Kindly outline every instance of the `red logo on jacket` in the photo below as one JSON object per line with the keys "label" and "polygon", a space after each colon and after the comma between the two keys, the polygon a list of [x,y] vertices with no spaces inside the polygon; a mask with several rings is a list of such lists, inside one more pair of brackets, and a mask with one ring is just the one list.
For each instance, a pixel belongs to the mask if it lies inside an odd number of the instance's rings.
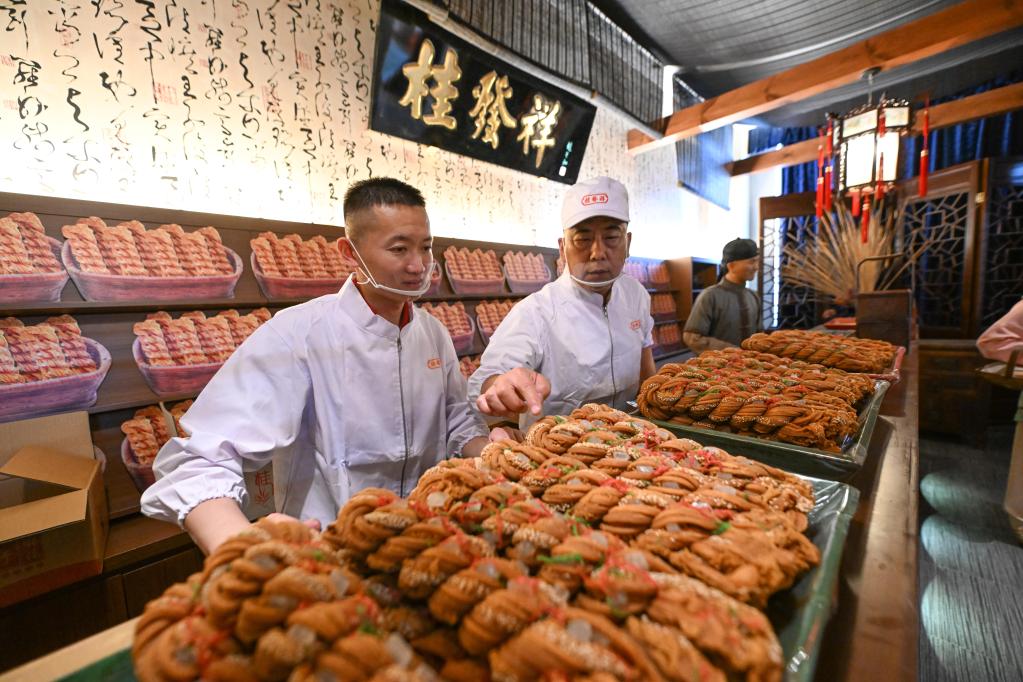
{"label": "red logo on jacket", "polygon": [[585,195],[581,199],[581,204],[585,206],[593,204],[603,204],[608,203],[609,199],[607,193],[598,193]]}
{"label": "red logo on jacket", "polygon": [[436,369],[442,367],[442,362],[440,358],[432,358],[427,361],[426,365],[428,369]]}
{"label": "red logo on jacket", "polygon": [[634,320],[630,323],[630,327],[633,331],[637,331],[640,330],[641,326],[641,321],[637,319],[638,320]]}

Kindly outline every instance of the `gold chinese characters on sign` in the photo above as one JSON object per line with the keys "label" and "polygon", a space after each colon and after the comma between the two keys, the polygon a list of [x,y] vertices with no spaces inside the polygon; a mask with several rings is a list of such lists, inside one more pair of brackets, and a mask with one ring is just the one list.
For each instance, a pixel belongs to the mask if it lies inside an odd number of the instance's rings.
{"label": "gold chinese characters on sign", "polygon": [[[410,106],[410,113],[413,119],[421,120],[428,125],[439,125],[451,130],[456,130],[457,123],[450,113],[453,101],[460,94],[454,85],[461,77],[457,54],[454,50],[447,49],[442,65],[433,65],[435,50],[433,43],[428,39],[422,43],[417,61],[404,65],[402,70],[408,81],[408,88],[399,103],[403,106]],[[424,98],[428,93],[433,99],[431,113],[424,117],[422,111]],[[432,88],[428,88],[427,81],[432,78],[435,84]]]}
{"label": "gold chinese characters on sign", "polygon": [[[529,108],[516,119],[509,110],[507,102],[514,96],[508,77],[492,70],[480,78],[472,90],[474,105],[467,115],[473,119],[474,127],[469,139],[478,140],[498,150],[502,128],[520,128],[515,140],[522,143],[522,153],[527,156],[535,152],[535,167],[540,168],[546,150],[555,146],[556,139],[553,133],[562,109],[560,101],[548,99],[539,94],[532,94]],[[451,115],[454,101],[460,96],[456,84],[461,78],[457,51],[447,48],[442,64],[434,64],[436,49],[431,39],[424,39],[416,61],[405,64],[401,70],[407,80],[407,89],[398,104],[408,106],[410,117],[432,126],[442,126],[450,130],[457,130],[457,120]],[[428,96],[432,98],[429,114],[424,115],[424,101]]]}
{"label": "gold chinese characters on sign", "polygon": [[532,108],[519,119],[521,129],[516,141],[523,141],[523,153],[528,155],[530,147],[536,149],[535,167],[539,168],[546,149],[552,147],[555,141],[551,133],[557,122],[561,107],[560,102],[550,102],[546,100],[539,94],[534,94]]}
{"label": "gold chinese characters on sign", "polygon": [[483,132],[482,141],[490,144],[493,149],[497,149],[499,145],[499,133],[502,126],[509,127],[516,127],[516,122],[507,109],[506,100],[512,96],[512,90],[509,85],[507,76],[498,76],[496,71],[491,71],[480,79],[479,84],[471,91],[476,100],[476,104],[469,113],[475,120],[475,128],[471,137],[476,140]]}

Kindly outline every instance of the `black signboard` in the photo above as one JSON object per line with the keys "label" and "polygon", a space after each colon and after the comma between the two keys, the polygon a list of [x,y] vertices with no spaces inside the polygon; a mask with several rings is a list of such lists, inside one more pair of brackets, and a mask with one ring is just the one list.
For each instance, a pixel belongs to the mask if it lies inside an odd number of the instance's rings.
{"label": "black signboard", "polygon": [[596,111],[594,106],[507,64],[432,23],[424,13],[397,0],[383,0],[377,34],[370,125],[374,130],[568,184],[576,182]]}

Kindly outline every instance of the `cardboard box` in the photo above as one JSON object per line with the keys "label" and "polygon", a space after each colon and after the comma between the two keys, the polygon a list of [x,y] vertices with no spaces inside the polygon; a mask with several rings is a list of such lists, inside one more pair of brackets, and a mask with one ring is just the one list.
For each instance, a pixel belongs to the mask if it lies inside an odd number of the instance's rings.
{"label": "cardboard box", "polygon": [[0,487],[0,608],[102,572],[108,522],[104,484],[100,464],[94,457],[86,412],[81,412],[4,424],[0,433]]}

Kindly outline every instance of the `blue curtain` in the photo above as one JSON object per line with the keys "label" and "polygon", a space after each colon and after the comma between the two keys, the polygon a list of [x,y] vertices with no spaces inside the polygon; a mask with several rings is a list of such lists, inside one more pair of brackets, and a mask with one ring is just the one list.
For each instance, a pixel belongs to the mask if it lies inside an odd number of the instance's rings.
{"label": "blue curtain", "polygon": [[[929,171],[933,172],[954,165],[984,158],[997,158],[1023,154],[1023,115],[1017,111],[931,131],[929,137]],[[903,146],[904,160],[901,177],[907,179],[919,175],[919,151],[922,147],[922,135],[906,139]],[[1016,71],[1006,76],[1000,77],[964,92],[933,101],[932,105],[946,102],[1005,86],[1023,80],[1023,71]]]}
{"label": "blue curtain", "polygon": [[[820,136],[815,126],[781,128],[773,127],[755,128],[749,132],[749,153],[754,154],[771,150],[777,147],[792,144]],[[813,161],[786,167],[782,171],[782,194],[797,193],[816,190],[817,162]]]}
{"label": "blue curtain", "polygon": [[[961,163],[986,158],[996,158],[1023,154],[1023,113],[1018,111],[931,131],[929,161],[931,172]],[[765,127],[752,130],[749,137],[749,153],[754,154],[775,149],[779,144],[788,145],[818,136],[820,131],[814,127],[793,127],[787,128]],[[816,191],[817,165],[816,160],[787,167],[782,170],[782,194]],[[962,98],[1023,80],[1023,70],[1016,70],[1005,75],[953,95],[932,101],[932,105]],[[906,139],[903,145],[903,162],[900,176],[905,179],[915,177],[919,171],[919,152],[922,142],[922,135]],[[914,107],[920,106],[920,102],[914,102]]]}
{"label": "blue curtain", "polygon": [[729,198],[731,175],[726,169],[726,165],[732,158],[732,126],[728,125],[676,143],[677,179],[687,188],[699,196],[725,209],[729,209]]}

